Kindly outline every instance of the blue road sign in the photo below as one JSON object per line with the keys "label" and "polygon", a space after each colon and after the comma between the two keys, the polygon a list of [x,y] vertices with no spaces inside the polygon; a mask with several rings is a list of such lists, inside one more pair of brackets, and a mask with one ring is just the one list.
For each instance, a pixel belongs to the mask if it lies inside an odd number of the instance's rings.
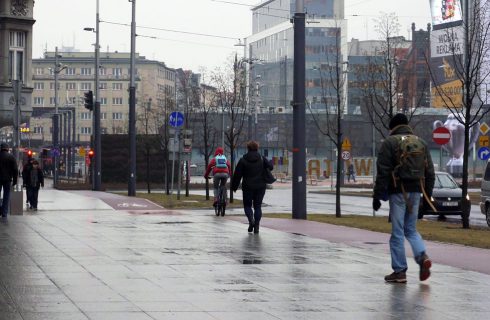
{"label": "blue road sign", "polygon": [[490,158],[490,149],[487,147],[482,147],[478,149],[478,157],[482,160],[486,160]]}
{"label": "blue road sign", "polygon": [[170,114],[169,121],[170,126],[175,127],[179,127],[183,125],[184,121],[184,116],[181,112],[175,111]]}

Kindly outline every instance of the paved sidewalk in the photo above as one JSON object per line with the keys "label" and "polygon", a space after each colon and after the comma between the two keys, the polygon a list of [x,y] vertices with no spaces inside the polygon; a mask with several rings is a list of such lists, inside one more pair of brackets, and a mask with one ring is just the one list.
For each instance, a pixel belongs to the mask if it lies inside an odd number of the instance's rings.
{"label": "paved sidewalk", "polygon": [[[390,257],[385,251],[361,244],[366,240],[357,229],[344,228],[353,240],[344,242],[341,237],[327,240],[332,229],[315,229],[305,221],[264,220],[260,235],[247,234],[243,216],[221,218],[206,210],[178,212],[167,210],[136,199],[97,192],[69,192],[46,189],[40,192],[39,211],[20,216],[10,216],[8,225],[0,225],[0,319],[60,319],[67,320],[90,319],[96,320],[209,319],[489,319],[490,275],[435,263],[433,277],[423,283],[418,282],[417,267],[413,261],[409,261],[408,285],[385,284],[382,277],[390,271]],[[460,254],[468,252],[466,248],[460,247]]]}

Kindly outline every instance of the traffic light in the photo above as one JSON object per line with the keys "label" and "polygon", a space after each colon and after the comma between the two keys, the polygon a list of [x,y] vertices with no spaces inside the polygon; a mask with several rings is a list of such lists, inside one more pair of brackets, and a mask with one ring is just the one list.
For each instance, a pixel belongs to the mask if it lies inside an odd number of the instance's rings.
{"label": "traffic light", "polygon": [[93,96],[93,92],[90,90],[86,92],[84,92],[84,104],[85,108],[91,111],[93,110],[94,105]]}
{"label": "traffic light", "polygon": [[27,149],[27,155],[29,158],[32,157],[33,152],[31,152],[33,151],[29,149],[28,151]]}
{"label": "traffic light", "polygon": [[93,150],[94,149],[90,149],[88,152],[88,156],[90,160],[92,160],[95,154]]}

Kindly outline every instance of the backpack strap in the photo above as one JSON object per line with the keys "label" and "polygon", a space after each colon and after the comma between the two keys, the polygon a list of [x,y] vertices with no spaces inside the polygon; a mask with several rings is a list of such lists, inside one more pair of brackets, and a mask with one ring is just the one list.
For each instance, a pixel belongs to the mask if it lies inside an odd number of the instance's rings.
{"label": "backpack strap", "polygon": [[425,190],[423,181],[420,178],[420,184],[423,195],[425,199],[431,208],[434,212],[437,212],[437,210],[432,203]]}

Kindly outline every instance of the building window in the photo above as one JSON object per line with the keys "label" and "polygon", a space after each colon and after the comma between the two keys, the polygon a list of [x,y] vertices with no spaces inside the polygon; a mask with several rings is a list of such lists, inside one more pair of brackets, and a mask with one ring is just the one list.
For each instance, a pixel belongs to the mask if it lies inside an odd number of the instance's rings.
{"label": "building window", "polygon": [[82,127],[80,128],[81,134],[91,134],[91,127]]}
{"label": "building window", "polygon": [[36,69],[35,67],[35,72],[34,70],[35,75],[43,75],[44,73],[44,68],[37,67]]}
{"label": "building window", "polygon": [[100,97],[100,105],[107,105],[107,98],[106,97],[102,97],[101,99]]}
{"label": "building window", "polygon": [[91,72],[91,68],[81,68],[81,75],[89,75],[93,74]]}
{"label": "building window", "polygon": [[101,134],[107,134],[108,132],[107,128],[103,127],[101,127]]}
{"label": "building window", "polygon": [[106,120],[107,118],[107,113],[103,112],[101,113],[100,114],[100,119],[102,120]]}
{"label": "building window", "polygon": [[76,97],[68,97],[67,100],[68,104],[72,104],[72,105],[76,104]]}
{"label": "building window", "polygon": [[74,68],[66,68],[65,70],[65,74],[68,75],[75,75],[76,73],[76,69]]}
{"label": "building window", "polygon": [[55,97],[50,97],[50,105],[55,105]]}
{"label": "building window", "polygon": [[35,82],[34,85],[34,90],[44,90],[44,83],[42,82]]}
{"label": "building window", "polygon": [[104,67],[99,67],[99,75],[106,75],[107,73],[107,69]]}
{"label": "building window", "polygon": [[122,120],[123,118],[122,112],[114,112],[116,113],[112,113],[112,119],[115,120]]}
{"label": "building window", "polygon": [[117,77],[120,77],[122,74],[122,69],[120,68],[113,68],[112,70],[112,74]]}
{"label": "building window", "polygon": [[83,120],[91,120],[92,118],[92,113],[90,112],[81,112],[80,115],[80,119]]}
{"label": "building window", "polygon": [[26,33],[21,31],[11,31],[9,34],[9,56],[8,65],[9,79],[14,80],[24,81],[24,75],[25,63],[24,59],[25,57],[24,52],[26,48],[25,43]]}
{"label": "building window", "polygon": [[33,133],[36,134],[42,134],[44,132],[43,127],[37,126],[33,128]]}
{"label": "building window", "polygon": [[44,104],[44,98],[42,97],[34,97],[34,105],[41,106],[45,105]]}
{"label": "building window", "polygon": [[76,83],[72,82],[69,82],[65,84],[66,90],[76,90]]}
{"label": "building window", "polygon": [[[50,82],[50,90],[54,90],[55,88],[55,82]],[[61,89],[61,83],[58,82],[58,90]]]}
{"label": "building window", "polygon": [[85,82],[81,83],[81,90],[91,90],[91,83],[89,82]]}
{"label": "building window", "polygon": [[100,83],[99,84],[99,89],[102,90],[107,90],[107,84],[106,82],[102,82]]}
{"label": "building window", "polygon": [[113,83],[112,86],[113,90],[122,90],[123,86],[123,84],[121,83]]}
{"label": "building window", "polygon": [[112,100],[112,104],[115,105],[122,105],[123,103],[123,98],[113,98]]}

